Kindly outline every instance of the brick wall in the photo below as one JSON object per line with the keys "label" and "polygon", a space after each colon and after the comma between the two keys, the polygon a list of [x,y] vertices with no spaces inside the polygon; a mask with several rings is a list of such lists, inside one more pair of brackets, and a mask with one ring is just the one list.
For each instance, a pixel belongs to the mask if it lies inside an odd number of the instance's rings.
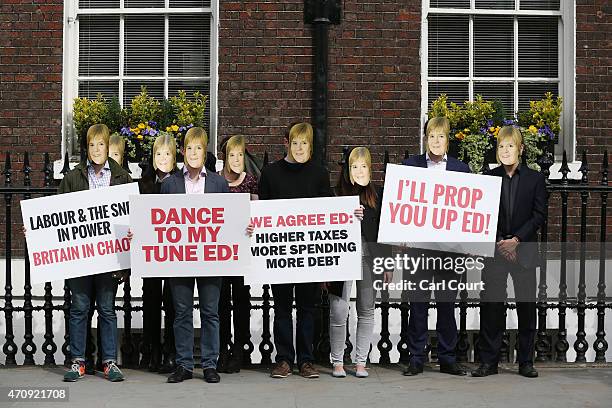
{"label": "brick wall", "polygon": [[[392,161],[397,161],[407,148],[416,154],[419,144],[420,82],[419,49],[420,45],[420,6],[418,2],[357,0],[344,3],[343,20],[339,26],[331,26],[329,33],[329,86],[328,159],[333,181],[343,145],[371,145],[376,179],[382,179],[382,165],[384,150],[389,149]],[[297,120],[309,120],[311,112],[312,66],[312,40],[311,27],[303,23],[303,0],[285,1],[226,1],[222,3],[219,48],[219,136],[240,133],[247,135],[252,150],[256,152],[268,151],[272,160],[283,156],[282,136],[287,125]]]}

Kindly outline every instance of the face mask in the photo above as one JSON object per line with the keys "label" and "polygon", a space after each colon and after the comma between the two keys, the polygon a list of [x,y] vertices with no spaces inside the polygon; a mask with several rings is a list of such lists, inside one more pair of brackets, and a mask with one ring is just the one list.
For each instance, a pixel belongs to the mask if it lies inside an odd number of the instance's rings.
{"label": "face mask", "polygon": [[89,143],[87,152],[88,154],[88,159],[92,161],[95,165],[103,165],[107,161],[108,157],[108,146],[101,137],[96,137]]}
{"label": "face mask", "polygon": [[197,142],[192,142],[194,143],[189,143],[185,149],[185,154],[184,154],[186,162],[191,168],[195,169],[199,169],[203,168],[206,155],[206,150],[201,143]]}
{"label": "face mask", "polygon": [[444,133],[436,131],[430,133],[427,139],[428,149],[431,154],[437,156],[443,156],[446,154],[448,139]]}
{"label": "face mask", "polygon": [[109,148],[109,156],[113,159],[119,164],[121,165],[123,162],[123,158],[121,153],[118,147],[112,144]]}
{"label": "face mask", "polygon": [[292,141],[290,145],[290,149],[293,159],[298,163],[306,163],[310,158],[310,145],[305,138],[301,137],[295,137]]}
{"label": "face mask", "polygon": [[507,166],[511,166],[519,162],[519,156],[522,151],[522,147],[517,146],[512,139],[508,139],[503,141],[498,144],[498,156],[502,164]]}
{"label": "face mask", "polygon": [[157,169],[165,173],[169,173],[174,166],[174,162],[173,157],[169,149],[165,146],[160,146],[157,150],[154,154],[155,154],[154,158]]}
{"label": "face mask", "polygon": [[353,184],[357,184],[361,186],[367,186],[370,182],[370,178],[371,170],[364,160],[357,160],[351,164],[349,168],[351,178]]}
{"label": "face mask", "polygon": [[227,158],[230,170],[235,173],[238,174],[242,173],[244,166],[244,155],[243,150],[239,147],[232,149],[229,153]]}

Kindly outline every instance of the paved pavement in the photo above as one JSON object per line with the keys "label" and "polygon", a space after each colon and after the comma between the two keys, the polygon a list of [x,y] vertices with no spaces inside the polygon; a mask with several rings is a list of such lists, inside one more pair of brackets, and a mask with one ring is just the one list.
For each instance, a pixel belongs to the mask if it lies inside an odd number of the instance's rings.
{"label": "paved pavement", "polygon": [[372,408],[415,407],[523,407],[554,408],[587,407],[612,407],[612,367],[589,368],[583,367],[561,368],[539,368],[539,379],[527,379],[517,375],[515,366],[509,366],[498,375],[486,378],[456,377],[441,374],[431,367],[418,377],[403,377],[398,366],[374,366],[369,369],[370,376],[366,379],[358,379],[351,375],[343,379],[331,378],[329,368],[321,368],[321,378],[306,380],[295,374],[284,380],[271,379],[266,369],[261,368],[242,370],[239,374],[223,375],[221,384],[206,384],[198,369],[196,378],[180,384],[167,384],[164,376],[137,370],[124,370],[127,380],[121,383],[111,383],[98,376],[88,376],[76,383],[62,383],[63,367],[48,369],[37,367],[0,368],[0,388],[10,386],[69,387],[69,401],[60,403],[38,402],[34,403],[10,402],[0,399],[0,407],[65,407],[77,406],[83,408],[112,407],[169,407],[173,408],[194,407],[243,407],[247,408],[304,407],[368,407]]}

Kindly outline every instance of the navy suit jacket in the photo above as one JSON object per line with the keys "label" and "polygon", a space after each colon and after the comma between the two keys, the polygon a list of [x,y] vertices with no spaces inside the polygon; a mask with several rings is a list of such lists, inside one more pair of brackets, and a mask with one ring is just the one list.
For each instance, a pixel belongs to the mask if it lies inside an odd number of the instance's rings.
{"label": "navy suit jacket", "polygon": [[[469,166],[461,161],[451,156],[447,156],[446,170],[459,172],[470,173]],[[414,155],[409,158],[402,161],[402,164],[407,166],[427,168],[426,155],[425,153],[418,155]]]}
{"label": "navy suit jacket", "polygon": [[[179,170],[163,181],[161,186],[160,193],[165,194],[186,194],[185,183],[185,179],[182,170]],[[221,176],[216,173],[207,170],[205,180],[205,193],[230,193],[227,181]]]}

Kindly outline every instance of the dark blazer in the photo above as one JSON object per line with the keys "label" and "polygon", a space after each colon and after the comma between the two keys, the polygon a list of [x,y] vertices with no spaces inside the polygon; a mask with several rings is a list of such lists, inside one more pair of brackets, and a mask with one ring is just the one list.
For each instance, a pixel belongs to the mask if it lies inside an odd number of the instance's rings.
{"label": "dark blazer", "polygon": [[[162,183],[160,191],[161,194],[186,194],[184,177],[182,169],[174,172],[171,176],[165,179]],[[229,193],[229,187],[227,181],[221,176],[208,170],[207,169],[205,181],[205,193]]]}
{"label": "dark blazer", "polygon": [[[459,172],[470,173],[470,170],[468,165],[457,159],[447,155],[447,159],[446,170]],[[402,161],[402,164],[407,166],[427,168],[426,155],[425,153],[418,155],[414,155],[409,158]]]}
{"label": "dark blazer", "polygon": [[[547,198],[544,175],[531,169],[526,166],[522,165],[520,169],[520,176],[514,204],[511,231],[503,231],[503,222],[507,210],[504,203],[500,200],[497,235],[499,240],[505,234],[515,235],[521,242],[518,247],[518,263],[526,268],[536,267],[539,263],[537,240],[537,230],[543,225],[547,212]],[[500,166],[486,173],[487,175],[501,177],[505,174],[504,166]]]}

